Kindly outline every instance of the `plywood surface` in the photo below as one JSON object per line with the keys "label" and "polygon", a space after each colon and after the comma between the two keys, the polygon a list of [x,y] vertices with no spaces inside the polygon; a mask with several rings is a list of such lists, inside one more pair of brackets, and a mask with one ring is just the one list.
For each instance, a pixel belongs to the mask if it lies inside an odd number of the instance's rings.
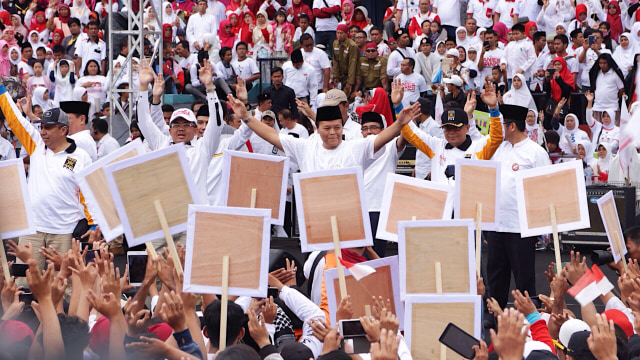
{"label": "plywood surface", "polygon": [[622,257],[624,253],[622,247],[624,244],[623,236],[620,232],[620,226],[619,221],[617,217],[617,212],[613,198],[610,199],[602,203],[600,207],[602,212],[603,217],[606,228],[609,232],[612,248],[616,254]]}
{"label": "plywood surface", "polygon": [[441,262],[443,293],[468,293],[470,288],[469,279],[468,238],[468,227],[410,227],[405,229],[406,263],[406,294],[436,293],[435,270],[435,262]]}
{"label": "plywood surface", "polygon": [[[113,199],[113,197],[109,189],[103,167],[99,168],[85,176],[86,181],[90,188],[94,196],[96,202],[103,214],[109,228],[113,229],[121,224]],[[109,164],[134,157],[138,155],[137,149],[133,148],[121,156],[108,163]]]}
{"label": "plywood surface", "polygon": [[25,200],[23,196],[23,190],[21,187],[20,175],[18,166],[5,166],[0,168],[0,232],[4,233],[21,230],[29,228],[28,220],[25,207]]}
{"label": "plywood surface", "polygon": [[264,208],[272,210],[272,218],[276,219],[279,217],[282,182],[287,180],[283,178],[283,171],[284,161],[274,162],[247,158],[236,156],[232,156],[230,166],[230,176],[227,206],[238,207],[250,207],[251,201],[251,193],[252,189],[257,189],[256,194],[256,208]]}
{"label": "plywood surface", "polygon": [[162,230],[154,205],[155,200],[161,201],[169,227],[187,222],[188,204],[192,203],[192,199],[180,161],[178,153],[171,153],[164,156],[113,172],[113,176],[116,183],[135,238],[154,232]]}
{"label": "plywood surface", "polygon": [[[458,326],[469,334],[474,334],[474,303],[415,303],[412,304],[411,323],[411,353],[414,360],[433,360],[441,359],[440,354],[441,345],[438,339],[450,321]],[[460,355],[447,348],[446,359],[461,359]]]}
{"label": "plywood surface", "polygon": [[349,174],[300,179],[300,182],[307,238],[307,244],[333,243],[331,220],[331,216],[337,216],[340,240],[344,241],[366,239],[363,219],[360,195],[356,174]]}
{"label": "plywood surface", "polygon": [[442,219],[444,209],[446,205],[447,192],[433,189],[428,189],[397,182],[394,184],[386,230],[391,233],[397,233],[397,222],[411,220],[415,216],[417,220],[429,220]]}
{"label": "plywood surface", "polygon": [[[391,299],[391,310],[395,315],[395,302],[392,283],[391,270],[390,265],[387,265],[376,268],[376,272],[365,277],[358,281],[351,275],[345,276],[347,288],[347,292],[350,297],[353,307],[353,318],[358,318],[365,315],[365,305],[373,306],[371,296],[382,296],[386,305],[386,299]],[[339,291],[335,291],[334,294],[336,300],[336,304],[340,304],[341,300]],[[334,278],[334,289],[339,289],[339,278]]]}
{"label": "plywood surface", "polygon": [[460,165],[461,173],[457,181],[460,181],[460,219],[475,219],[476,215],[476,203],[482,203],[482,222],[495,222],[496,176],[497,168],[467,165]]}
{"label": "plywood surface", "polygon": [[557,225],[580,221],[580,207],[576,176],[576,171],[572,169],[559,171],[551,174],[542,175],[523,179],[523,189],[524,193],[528,227],[529,229],[547,226],[551,226],[550,209],[549,205],[554,204],[556,209]]}
{"label": "plywood surface", "polygon": [[229,254],[229,286],[251,289],[259,289],[262,240],[262,234],[264,218],[257,216],[243,216],[198,212],[196,216],[194,238],[193,257],[191,275],[191,285],[222,286],[222,257]]}

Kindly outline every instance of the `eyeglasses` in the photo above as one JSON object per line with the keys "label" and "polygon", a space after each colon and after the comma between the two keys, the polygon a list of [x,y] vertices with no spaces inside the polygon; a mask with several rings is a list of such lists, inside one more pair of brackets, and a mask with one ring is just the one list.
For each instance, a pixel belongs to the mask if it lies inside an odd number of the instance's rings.
{"label": "eyeglasses", "polygon": [[370,53],[377,52],[377,50],[375,49],[367,49],[366,52],[372,52]]}
{"label": "eyeglasses", "polygon": [[169,126],[172,128],[186,128],[193,127],[195,126],[191,123],[173,123]]}
{"label": "eyeglasses", "polygon": [[355,39],[363,39],[366,37],[362,36],[355,36]]}
{"label": "eyeglasses", "polygon": [[615,5],[610,5],[609,4],[608,9],[617,9]]}
{"label": "eyeglasses", "polygon": [[372,125],[368,126],[362,126],[361,131],[365,132],[366,131],[370,130],[373,131],[381,129],[381,127],[377,125]]}

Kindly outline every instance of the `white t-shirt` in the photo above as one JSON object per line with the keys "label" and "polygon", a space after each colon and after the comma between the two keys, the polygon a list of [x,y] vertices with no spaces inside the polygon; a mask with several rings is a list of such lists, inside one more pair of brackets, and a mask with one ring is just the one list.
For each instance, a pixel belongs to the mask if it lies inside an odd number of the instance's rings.
{"label": "white t-shirt", "polygon": [[[316,31],[335,31],[338,25],[338,21],[334,15],[327,18],[320,18],[316,17]],[[313,9],[319,9],[336,6],[341,6],[340,0],[313,0]]]}
{"label": "white t-shirt", "polygon": [[[294,42],[299,40],[303,33],[301,29],[301,27],[297,27],[292,40]],[[304,33],[310,34],[314,40],[315,42],[315,33],[311,26],[308,26]]]}
{"label": "white t-shirt", "polygon": [[402,10],[401,22],[400,27],[408,27],[410,18],[411,19],[416,15],[420,13],[419,4],[419,0],[398,0],[396,8],[398,10]]}
{"label": "white t-shirt", "polygon": [[[384,193],[386,180],[388,173],[394,173],[401,153],[397,151],[397,138],[396,138],[385,145],[385,150],[384,155],[380,156],[371,166],[364,171],[364,180],[365,194],[368,207],[368,211],[372,212],[381,210],[382,193]],[[377,229],[372,229],[373,234],[375,235]]]}
{"label": "white t-shirt", "polygon": [[414,102],[418,100],[421,92],[426,92],[428,89],[424,79],[421,75],[414,73],[409,75],[401,74],[394,78],[400,80],[404,89],[404,95],[402,99],[402,103],[404,107],[409,107],[411,102]]}
{"label": "white t-shirt", "polygon": [[461,7],[461,0],[432,0],[433,8],[437,8],[437,13],[441,21],[441,25],[447,25],[457,27],[461,25],[460,17]]}
{"label": "white t-shirt", "polygon": [[234,68],[235,68],[237,72],[237,76],[243,79],[246,79],[254,75],[259,73],[258,67],[254,59],[247,57],[244,61],[234,60],[231,63]]}
{"label": "white t-shirt", "polygon": [[84,130],[79,132],[68,136],[73,139],[78,147],[84,150],[90,157],[92,162],[98,160],[96,142],[92,137],[89,130]]}
{"label": "white t-shirt", "polygon": [[106,134],[98,141],[97,146],[97,155],[98,159],[103,157],[116,150],[120,147],[118,141],[109,134]]}
{"label": "white t-shirt", "polygon": [[593,111],[601,111],[609,109],[619,109],[618,102],[618,91],[624,88],[624,84],[618,75],[611,69],[604,74],[600,71],[596,79],[593,108]]}
{"label": "white t-shirt", "polygon": [[484,53],[483,60],[483,69],[481,73],[481,77],[484,81],[487,75],[491,77],[492,71],[492,67],[500,65],[500,61],[504,56],[504,50],[496,47],[496,49],[487,51]]}
{"label": "white t-shirt", "polygon": [[499,0],[498,4],[495,9],[495,13],[500,14],[499,21],[502,22],[509,30],[513,25],[513,19],[515,2],[502,0]]}
{"label": "white t-shirt", "polygon": [[314,47],[311,52],[302,51],[304,62],[312,66],[315,70],[318,86],[318,90],[322,90],[324,82],[324,74],[323,69],[331,69],[331,63],[326,52]]}
{"label": "white t-shirt", "polygon": [[297,134],[298,138],[305,139],[309,138],[309,134],[307,129],[303,126],[297,123],[296,123],[293,129],[283,128],[280,131],[281,134]]}
{"label": "white t-shirt", "polygon": [[490,0],[486,1],[476,0],[470,0],[468,4],[467,10],[467,14],[471,14],[472,18],[475,19],[478,27],[490,28],[493,24],[493,20],[492,16],[497,4],[497,0]]}

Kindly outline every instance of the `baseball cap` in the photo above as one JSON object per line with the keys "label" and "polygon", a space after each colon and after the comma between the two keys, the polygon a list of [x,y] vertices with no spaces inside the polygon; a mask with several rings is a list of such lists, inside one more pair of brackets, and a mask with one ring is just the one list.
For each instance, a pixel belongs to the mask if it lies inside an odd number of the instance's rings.
{"label": "baseball cap", "polygon": [[345,93],[341,90],[337,89],[330,89],[326,94],[325,99],[322,105],[322,107],[327,106],[336,106],[343,102],[348,102],[348,100]]}
{"label": "baseball cap", "polygon": [[570,339],[568,344],[567,349],[568,354],[575,358],[577,356],[591,353],[588,346],[587,339],[591,333],[590,331],[580,331],[573,334]]}
{"label": "baseball cap", "polygon": [[418,101],[420,105],[420,109],[422,114],[428,115],[431,114],[431,111],[433,108],[432,102],[429,99],[425,98],[419,98]]}
{"label": "baseball cap", "polygon": [[196,123],[196,118],[192,110],[186,108],[182,108],[182,109],[175,110],[172,114],[170,120],[170,124],[175,120],[179,118],[182,118],[190,122]]}
{"label": "baseball cap", "polygon": [[453,56],[457,58],[459,57],[459,51],[457,49],[453,48],[449,49],[445,54],[445,55],[449,55]]}
{"label": "baseball cap", "polygon": [[477,52],[477,48],[474,46],[470,46],[467,51],[468,52]]}
{"label": "baseball cap", "polygon": [[569,319],[563,324],[560,329],[558,338],[561,344],[566,347],[568,344],[572,335],[577,332],[584,331],[590,331],[589,325],[585,322],[579,319]]}
{"label": "baseball cap", "polygon": [[267,111],[262,112],[262,118],[266,117],[270,117],[275,120],[276,118],[276,116],[274,112],[270,110],[265,110]]}
{"label": "baseball cap", "polygon": [[[460,87],[463,85],[463,80],[457,75],[452,75],[451,78],[444,78],[443,81],[446,84],[450,84]],[[525,116],[526,118],[526,113]]]}
{"label": "baseball cap", "polygon": [[601,314],[606,315],[607,319],[612,321],[624,331],[628,338],[635,333],[633,325],[630,321],[626,314],[621,311],[617,309],[608,309]]}
{"label": "baseball cap", "polygon": [[460,128],[461,127],[468,124],[468,117],[464,110],[458,108],[454,108],[446,111],[442,114],[441,119],[441,127],[448,126],[452,126]]}
{"label": "baseball cap", "polygon": [[59,108],[53,108],[44,112],[41,122],[43,124],[49,124],[54,125],[52,124],[60,125],[69,126],[69,119],[67,114]]}

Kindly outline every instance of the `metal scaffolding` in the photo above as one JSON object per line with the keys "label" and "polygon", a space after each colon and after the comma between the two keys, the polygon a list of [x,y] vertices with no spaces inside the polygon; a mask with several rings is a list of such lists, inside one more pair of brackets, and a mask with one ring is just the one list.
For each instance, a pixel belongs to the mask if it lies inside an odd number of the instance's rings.
{"label": "metal scaffolding", "polygon": [[[155,0],[140,0],[138,11],[132,11],[135,0],[120,0],[123,9],[113,13],[112,6],[108,6],[108,45],[109,63],[108,80],[109,84],[108,99],[110,105],[109,124],[110,133],[122,143],[124,132],[128,137],[130,123],[135,114],[133,110],[138,90],[133,82],[135,70],[132,65],[132,58],[138,54],[140,62],[144,57],[144,38],[149,35],[153,36],[155,40],[153,54],[149,60],[152,67],[154,59],[158,56],[158,70],[162,72],[162,52],[163,46],[162,37],[163,9],[156,9]],[[128,44],[128,54],[124,63],[120,69],[114,69],[114,55],[120,52],[120,44],[126,36]],[[160,27],[155,30],[144,30],[144,15],[147,8],[151,9]],[[126,30],[114,30],[116,23],[116,17],[123,21],[126,17],[127,25]],[[129,89],[116,89],[125,73],[129,79],[124,80],[129,84]],[[119,101],[122,94],[128,94],[128,105],[124,110]],[[115,109],[119,114],[115,116]]]}

